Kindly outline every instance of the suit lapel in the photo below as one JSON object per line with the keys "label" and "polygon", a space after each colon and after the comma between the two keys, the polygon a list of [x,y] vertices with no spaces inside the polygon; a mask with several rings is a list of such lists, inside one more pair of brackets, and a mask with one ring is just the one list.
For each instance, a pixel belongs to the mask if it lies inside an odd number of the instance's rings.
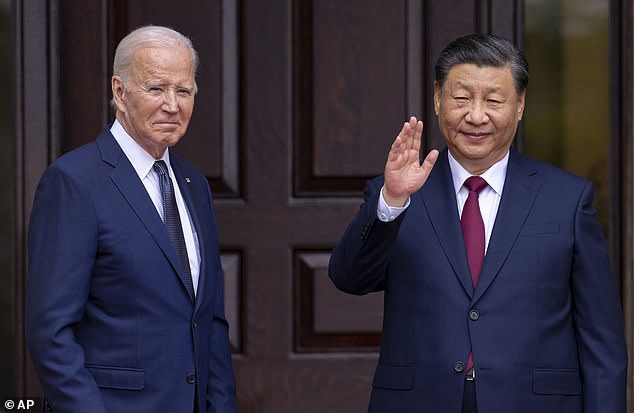
{"label": "suit lapel", "polygon": [[155,241],[174,269],[185,287],[184,275],[178,257],[163,223],[143,184],[129,161],[110,132],[106,130],[96,139],[102,155],[103,161],[114,167],[109,176]]}
{"label": "suit lapel", "polygon": [[430,218],[431,223],[443,249],[454,271],[467,294],[471,297],[474,290],[467,259],[457,206],[453,182],[448,161],[447,151],[445,148],[441,153],[434,167],[430,176],[419,193],[422,198]]}
{"label": "suit lapel", "polygon": [[477,301],[485,292],[499,272],[511,249],[535,201],[540,185],[530,178],[536,173],[535,168],[530,168],[525,159],[515,151],[511,150],[503,192],[483,266],[472,302]]}

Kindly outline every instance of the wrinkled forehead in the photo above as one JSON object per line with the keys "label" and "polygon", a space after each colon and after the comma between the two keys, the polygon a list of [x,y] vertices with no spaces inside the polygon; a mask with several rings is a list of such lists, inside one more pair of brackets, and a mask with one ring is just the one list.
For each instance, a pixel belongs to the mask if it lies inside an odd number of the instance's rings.
{"label": "wrinkled forehead", "polygon": [[147,77],[161,77],[177,79],[181,82],[194,82],[194,63],[191,54],[187,48],[181,47],[170,48],[160,47],[141,47],[135,51],[132,65],[134,76]]}

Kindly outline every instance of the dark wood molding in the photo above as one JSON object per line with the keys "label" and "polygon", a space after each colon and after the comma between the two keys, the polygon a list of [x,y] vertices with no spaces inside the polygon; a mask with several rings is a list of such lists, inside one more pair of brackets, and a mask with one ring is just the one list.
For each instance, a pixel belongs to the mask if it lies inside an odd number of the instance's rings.
{"label": "dark wood molding", "polygon": [[621,299],[624,315],[625,332],[628,345],[629,360],[628,389],[628,411],[634,411],[634,377],[631,373],[634,369],[634,239],[633,235],[634,221],[634,151],[633,137],[634,85],[633,75],[634,43],[633,39],[634,29],[634,9],[631,1],[610,0],[610,165],[611,194],[610,251],[615,273],[621,290]]}
{"label": "dark wood molding", "polygon": [[293,317],[293,350],[298,353],[317,353],[378,352],[380,345],[383,293],[375,294],[366,298],[357,297],[338,292],[327,276],[331,248],[323,250],[296,249],[293,254],[293,301],[294,306]]}
{"label": "dark wood molding", "polygon": [[16,371],[16,390],[20,395],[37,396],[40,392],[39,384],[29,360],[24,337],[25,298],[27,261],[26,240],[26,231],[33,198],[39,177],[50,161],[52,154],[52,143],[56,134],[54,127],[51,91],[51,76],[53,72],[50,65],[49,57],[52,52],[50,11],[55,5],[54,1],[36,0],[27,2],[14,2],[15,51],[16,117],[16,157],[15,236],[14,240],[15,252],[15,300],[14,317],[15,321]]}

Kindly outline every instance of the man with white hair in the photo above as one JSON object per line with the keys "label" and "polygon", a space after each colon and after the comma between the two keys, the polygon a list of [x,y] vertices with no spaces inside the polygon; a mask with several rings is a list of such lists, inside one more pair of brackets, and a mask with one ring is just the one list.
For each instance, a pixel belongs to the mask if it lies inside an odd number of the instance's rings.
{"label": "man with white hair", "polygon": [[132,32],[121,41],[116,51],[111,85],[116,118],[94,141],[60,157],[45,171],[36,192],[29,230],[29,266],[26,335],[31,356],[51,412],[236,412],[235,386],[224,306],[222,274],[212,196],[206,177],[168,149],[184,136],[194,109],[198,55],[187,37],[167,27],[145,26]]}

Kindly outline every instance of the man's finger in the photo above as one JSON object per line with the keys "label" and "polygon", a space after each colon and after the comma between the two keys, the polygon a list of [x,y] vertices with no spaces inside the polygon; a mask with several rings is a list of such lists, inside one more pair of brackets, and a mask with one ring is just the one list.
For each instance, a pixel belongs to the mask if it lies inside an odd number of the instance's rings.
{"label": "man's finger", "polygon": [[438,150],[434,149],[433,148],[428,154],[424,160],[422,165],[421,166],[422,169],[426,178],[428,177],[430,173],[438,158],[439,154]]}
{"label": "man's finger", "polygon": [[423,130],[423,123],[422,121],[418,121],[415,126],[414,131],[413,137],[411,145],[411,149],[413,149],[417,151],[417,153],[420,149]]}
{"label": "man's finger", "polygon": [[411,149],[413,146],[413,141],[415,134],[415,130],[417,126],[417,121],[416,117],[412,116],[409,121],[410,122],[406,122],[407,128],[407,137],[405,141],[406,147],[406,149]]}
{"label": "man's finger", "polygon": [[388,162],[393,162],[397,160],[399,156],[402,151],[402,144],[403,140],[399,134],[395,139],[391,147],[390,151],[388,155]]}

